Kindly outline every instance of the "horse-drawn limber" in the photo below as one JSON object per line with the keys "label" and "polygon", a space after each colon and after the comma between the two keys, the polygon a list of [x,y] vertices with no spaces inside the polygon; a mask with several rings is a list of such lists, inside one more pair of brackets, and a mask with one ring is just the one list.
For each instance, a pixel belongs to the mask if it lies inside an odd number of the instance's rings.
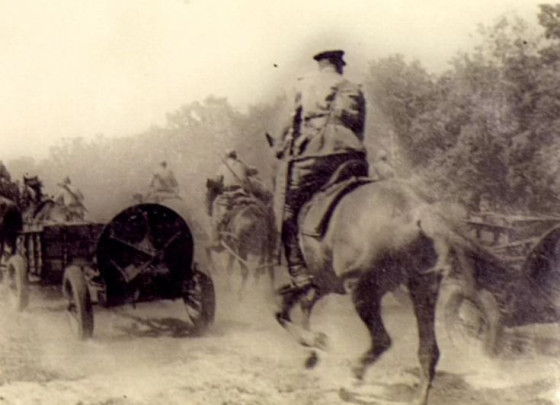
{"label": "horse-drawn limber", "polygon": [[463,342],[472,338],[481,341],[483,350],[489,355],[496,355],[504,346],[502,338],[505,330],[535,324],[556,323],[560,321],[560,217],[540,217],[492,215],[488,216],[471,218],[467,223],[477,238],[495,257],[484,263],[475,261],[474,274],[471,280],[465,279],[464,274],[450,277],[452,285],[445,305],[444,316],[446,327],[453,340]]}
{"label": "horse-drawn limber", "polygon": [[72,324],[79,338],[92,337],[94,325],[93,303],[105,307],[113,307],[125,304],[163,299],[184,299],[188,321],[185,325],[194,334],[199,334],[213,321],[215,306],[214,286],[210,276],[199,268],[199,264],[194,261],[194,238],[190,227],[177,212],[166,206],[158,204],[138,204],[130,207],[118,214],[108,224],[88,223],[42,223],[34,225],[26,224],[17,237],[16,250],[4,260],[4,282],[17,309],[22,311],[28,303],[28,280],[37,280],[40,284],[61,285]]}

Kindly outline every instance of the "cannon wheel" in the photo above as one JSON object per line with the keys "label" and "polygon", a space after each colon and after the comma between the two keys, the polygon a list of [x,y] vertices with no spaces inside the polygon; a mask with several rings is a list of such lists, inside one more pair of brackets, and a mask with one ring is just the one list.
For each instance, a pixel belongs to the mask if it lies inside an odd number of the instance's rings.
{"label": "cannon wheel", "polygon": [[106,285],[107,301],[108,306],[114,306],[133,301],[150,301],[158,299],[177,299],[182,297],[184,281],[192,279],[192,263],[194,244],[190,228],[180,215],[171,209],[157,204],[141,204],[127,208],[116,216],[106,227],[98,240],[96,256],[99,272]]}
{"label": "cannon wheel", "polygon": [[68,305],[67,309],[71,325],[77,337],[81,340],[89,338],[93,335],[94,323],[92,303],[86,281],[81,268],[72,264],[64,271],[63,286],[63,293],[67,300]]}
{"label": "cannon wheel", "polygon": [[23,257],[17,254],[9,258],[6,264],[6,271],[4,275],[4,282],[9,294],[9,300],[14,309],[18,311],[23,311],[28,306],[29,300],[29,292],[28,273],[26,263]]}
{"label": "cannon wheel", "polygon": [[498,304],[493,295],[488,291],[483,289],[477,293],[476,297],[471,297],[466,294],[460,285],[453,285],[444,308],[444,318],[445,326],[451,340],[455,345],[460,346],[465,344],[480,346],[485,354],[492,357],[498,354],[503,328],[502,318]]}
{"label": "cannon wheel", "polygon": [[215,312],[215,292],[212,280],[209,276],[199,270],[195,269],[193,273],[193,278],[189,282],[185,283],[185,287],[183,297],[189,319],[193,326],[193,334],[198,336],[205,332],[209,325],[214,322]]}

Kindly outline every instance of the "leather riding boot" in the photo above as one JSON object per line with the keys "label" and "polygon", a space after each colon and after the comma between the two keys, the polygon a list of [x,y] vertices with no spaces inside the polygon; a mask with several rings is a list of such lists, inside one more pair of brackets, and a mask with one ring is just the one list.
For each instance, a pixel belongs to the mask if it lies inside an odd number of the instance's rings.
{"label": "leather riding boot", "polygon": [[285,286],[281,288],[280,293],[283,294],[290,292],[302,292],[313,286],[312,282],[313,278],[306,267],[304,258],[300,248],[297,233],[298,233],[297,228],[287,221],[286,221],[283,228],[283,241],[285,250],[285,254],[288,264],[288,269],[291,279],[291,285]]}

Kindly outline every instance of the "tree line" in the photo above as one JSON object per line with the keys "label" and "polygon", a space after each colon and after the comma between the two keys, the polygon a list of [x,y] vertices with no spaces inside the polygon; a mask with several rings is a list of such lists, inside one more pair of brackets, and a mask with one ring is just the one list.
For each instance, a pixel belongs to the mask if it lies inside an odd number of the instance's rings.
{"label": "tree line", "polygon": [[[539,31],[532,30],[526,21],[514,15],[503,16],[492,25],[478,28],[478,47],[456,54],[444,72],[436,74],[428,72],[419,61],[408,61],[403,56],[397,55],[371,60],[368,74],[363,84],[368,101],[366,144],[372,164],[382,157],[388,160],[399,177],[410,180],[441,200],[459,202],[475,212],[484,208],[503,212],[558,213],[560,206],[560,5],[541,5],[538,11]],[[243,112],[236,109],[224,98],[209,97],[204,100],[186,104],[168,114],[165,125],[150,128],[140,134],[115,138],[97,137],[90,141],[80,138],[64,139],[52,147],[49,158],[39,162],[24,157],[7,163],[14,177],[21,177],[24,173],[39,174],[50,191],[66,174],[84,192],[91,219],[104,221],[132,202],[132,194],[147,190],[152,172],[160,161],[166,160],[174,171],[182,189],[185,202],[197,217],[205,217],[203,204],[206,178],[213,175],[226,148],[236,148],[243,160],[259,169],[264,180],[270,182],[272,157],[263,134],[269,131],[281,101],[255,105]]]}

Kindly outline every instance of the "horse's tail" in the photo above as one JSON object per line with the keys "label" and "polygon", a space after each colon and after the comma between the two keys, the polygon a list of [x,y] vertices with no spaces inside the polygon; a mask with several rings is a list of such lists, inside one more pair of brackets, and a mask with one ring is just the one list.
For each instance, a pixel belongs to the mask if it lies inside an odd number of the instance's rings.
{"label": "horse's tail", "polygon": [[487,249],[466,234],[466,230],[460,225],[456,219],[450,218],[442,213],[438,208],[433,206],[429,207],[424,207],[419,214],[417,220],[417,225],[422,233],[433,241],[435,249],[439,259],[437,264],[438,270],[443,268],[446,272],[454,268],[458,268],[475,279],[479,278],[480,274],[491,272],[497,276],[506,273],[507,269],[503,265],[499,259]]}

